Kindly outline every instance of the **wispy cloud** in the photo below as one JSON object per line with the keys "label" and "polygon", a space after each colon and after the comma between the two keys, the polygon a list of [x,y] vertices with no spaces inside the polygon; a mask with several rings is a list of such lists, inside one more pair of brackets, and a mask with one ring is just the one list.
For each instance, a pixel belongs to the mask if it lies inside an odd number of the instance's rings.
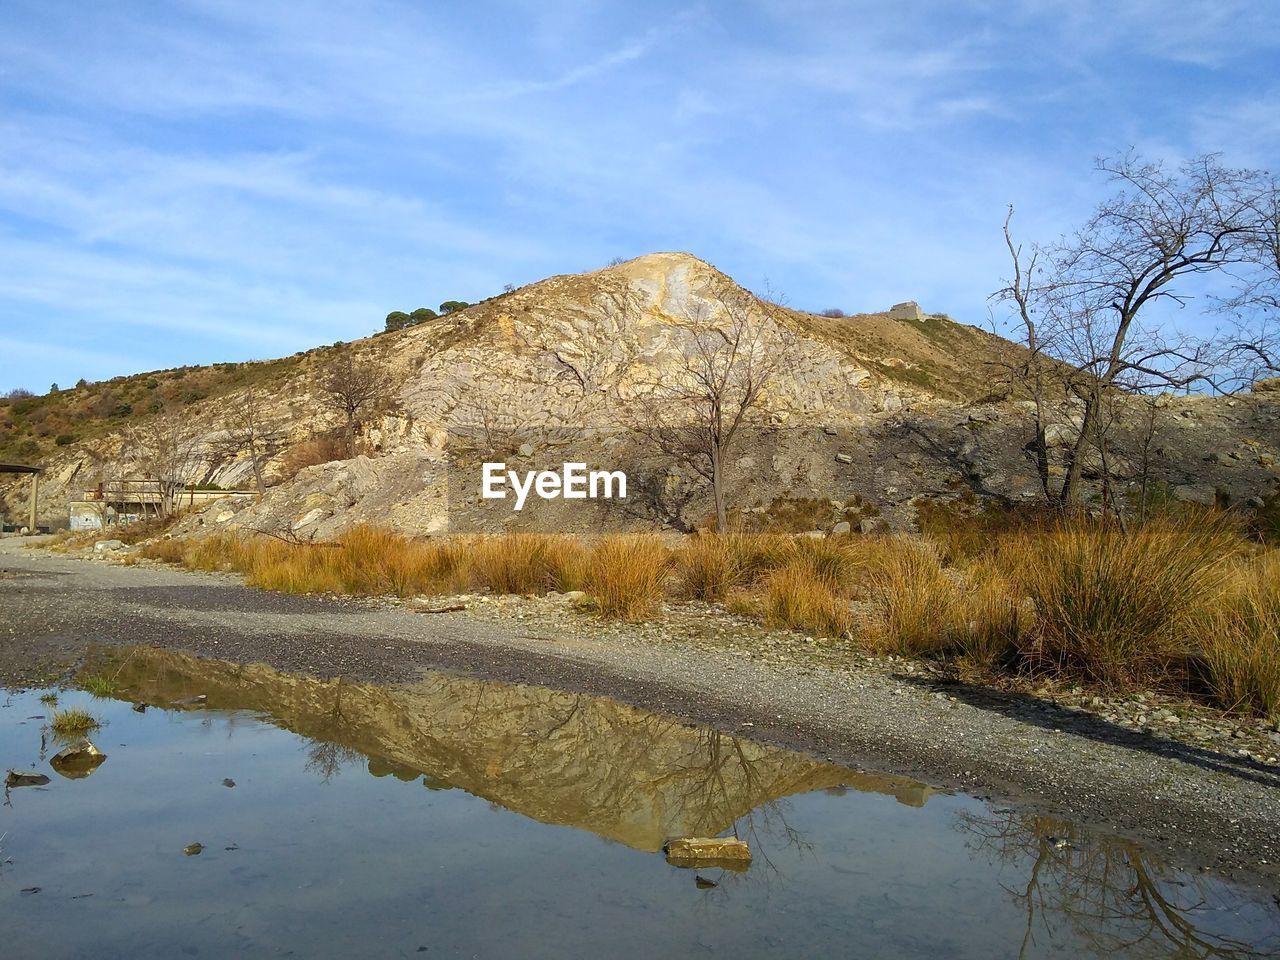
{"label": "wispy cloud", "polygon": [[[998,221],[1011,201],[1028,236],[1050,236],[1080,217],[1100,190],[1088,173],[1093,156],[1139,143],[1169,155],[1224,148],[1246,163],[1275,166],[1275,24],[1252,3],[1196,0],[1177,18],[1158,0],[952,4],[912,0],[884,9],[825,0],[755,0],[737,5],[660,0],[644,8],[602,0],[458,6],[372,0],[300,6],[233,0],[180,0],[160,6],[128,1],[67,11],[35,0],[10,0],[0,15],[0,384],[108,376],[132,358],[136,369],[289,350],[369,332],[388,310],[486,296],[498,288],[652,249],[690,248],[754,286],[767,276],[801,305],[871,308],[908,296],[978,323],[1002,268]],[[67,339],[110,347],[30,355],[32,316]]]}

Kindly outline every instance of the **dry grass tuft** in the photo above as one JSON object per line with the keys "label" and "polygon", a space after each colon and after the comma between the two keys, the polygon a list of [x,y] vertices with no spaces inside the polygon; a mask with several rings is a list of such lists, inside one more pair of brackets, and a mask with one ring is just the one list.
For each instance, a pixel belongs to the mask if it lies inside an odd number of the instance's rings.
{"label": "dry grass tuft", "polygon": [[1204,620],[1201,647],[1206,681],[1217,703],[1227,709],[1260,714],[1274,720],[1280,719],[1280,554],[1269,552],[1252,561],[1240,564],[1232,569],[1228,587]]}
{"label": "dry grass tuft", "polygon": [[746,579],[748,566],[740,550],[734,548],[733,541],[741,538],[707,534],[693,536],[679,552],[675,559],[678,595],[683,598],[713,602],[721,602]]}
{"label": "dry grass tuft", "polygon": [[485,537],[471,542],[468,551],[468,561],[472,582],[478,587],[499,594],[535,595],[554,590],[565,591],[581,589],[588,577],[589,549],[573,537],[523,533],[503,536]]}
{"label": "dry grass tuft", "polygon": [[1198,622],[1218,598],[1225,561],[1240,549],[1241,539],[1231,528],[1210,518],[1161,518],[1127,533],[1112,525],[1081,520],[1066,522],[1042,534],[1023,534],[1004,545],[1000,556],[1033,603],[1040,626],[1038,647],[1031,652],[1034,667],[1054,674],[1075,677],[1112,688],[1156,683],[1185,668]]}
{"label": "dry grass tuft", "polygon": [[1018,590],[1015,584],[990,565],[980,564],[966,571],[968,586],[959,592],[953,610],[949,638],[973,664],[989,672],[1014,672],[1020,668],[1025,650],[1034,642],[1036,621],[1030,602]]}
{"label": "dry grass tuft", "polygon": [[671,553],[659,537],[650,535],[616,535],[602,538],[592,551],[586,586],[594,598],[599,612],[606,617],[633,622],[650,617],[666,593],[666,585],[672,563]]}
{"label": "dry grass tuft", "polygon": [[884,622],[869,640],[882,651],[905,655],[942,654],[952,651],[957,645],[953,627],[960,608],[961,591],[955,581],[943,570],[936,547],[929,542],[907,537],[884,537],[867,544],[868,594],[881,608]]}
{"label": "dry grass tuft", "polygon": [[849,608],[848,600],[840,595],[831,579],[816,572],[812,564],[799,559],[770,573],[765,580],[763,608],[765,622],[770,625],[809,632],[822,636],[843,637],[851,633],[854,621]]}

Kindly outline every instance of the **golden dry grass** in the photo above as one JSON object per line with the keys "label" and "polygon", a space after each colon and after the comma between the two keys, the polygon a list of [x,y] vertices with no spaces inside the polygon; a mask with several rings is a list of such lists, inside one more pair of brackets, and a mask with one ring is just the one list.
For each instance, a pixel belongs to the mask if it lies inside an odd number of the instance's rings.
{"label": "golden dry grass", "polygon": [[1208,612],[1201,625],[1201,650],[1206,681],[1216,701],[1224,708],[1254,713],[1280,720],[1280,554],[1269,552],[1253,560],[1241,562],[1232,569],[1222,597]]}
{"label": "golden dry grass", "polygon": [[714,602],[723,601],[747,577],[747,566],[739,552],[732,547],[732,538],[713,534],[693,536],[679,551],[675,560],[678,593],[682,598]]}
{"label": "golden dry grass", "polygon": [[[943,561],[952,548],[940,549],[926,538],[903,536],[809,538],[770,534],[698,535],[673,548],[654,535],[616,535],[593,540],[535,534],[418,540],[373,527],[355,527],[330,544],[294,544],[266,537],[220,534],[197,540],[164,539],[144,545],[143,555],[200,569],[240,571],[251,585],[288,592],[402,596],[482,591],[528,595],[581,589],[591,594],[600,615],[632,622],[653,617],[666,597],[711,601],[775,626],[859,640],[873,651],[919,656],[962,656],[991,672],[1030,672],[1113,688],[1164,683],[1185,690],[1195,680],[1224,708],[1276,714],[1280,700],[1280,560],[1252,546],[1221,516],[1181,514],[1128,530],[1086,518],[1006,530],[953,568]],[[871,611],[865,630],[850,612],[851,599]]]}
{"label": "golden dry grass", "polygon": [[1030,603],[1013,582],[991,565],[979,563],[966,572],[967,587],[960,590],[951,612],[950,639],[958,650],[975,665],[989,672],[1016,672],[1022,668],[1024,652],[1034,640],[1036,620]]}
{"label": "golden dry grass", "polygon": [[602,538],[592,550],[586,582],[587,591],[594,597],[599,612],[604,616],[633,622],[645,619],[652,615],[665,594],[671,567],[671,554],[660,538],[650,535],[615,535]]}
{"label": "golden dry grass", "polygon": [[866,547],[868,570],[868,596],[879,606],[883,619],[881,626],[869,639],[881,651],[907,655],[940,654],[950,652],[955,646],[954,628],[962,590],[943,568],[936,549],[932,543],[914,537],[881,537]]}
{"label": "golden dry grass", "polygon": [[502,594],[534,595],[553,590],[563,591],[580,589],[587,576],[588,550],[584,544],[570,537],[524,533],[503,536],[485,537],[472,541],[467,555],[472,582],[479,588]]}
{"label": "golden dry grass", "polygon": [[812,566],[802,560],[796,560],[768,574],[763,585],[763,606],[764,620],[769,625],[809,632],[819,636],[840,637],[850,635],[854,621],[850,612],[848,599],[840,595],[831,579],[816,574]]}
{"label": "golden dry grass", "polygon": [[1184,666],[1205,611],[1219,602],[1227,561],[1242,548],[1239,535],[1224,523],[1211,518],[1160,518],[1129,532],[1107,523],[1067,522],[1041,533],[1016,535],[1000,547],[1001,564],[1033,603],[1039,627],[1038,643],[1026,652],[1037,669],[1110,687],[1156,683],[1177,674]]}

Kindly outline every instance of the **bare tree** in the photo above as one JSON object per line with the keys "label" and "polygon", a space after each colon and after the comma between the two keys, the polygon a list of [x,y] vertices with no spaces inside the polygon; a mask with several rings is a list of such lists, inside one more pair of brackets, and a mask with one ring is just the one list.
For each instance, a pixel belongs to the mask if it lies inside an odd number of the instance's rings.
{"label": "bare tree", "polygon": [[1220,305],[1232,320],[1233,339],[1230,343],[1234,370],[1245,385],[1251,384],[1258,379],[1280,375],[1280,180],[1259,176],[1257,187],[1248,203],[1256,223],[1246,245],[1244,262],[1232,273],[1237,282],[1233,295],[1222,300]]}
{"label": "bare tree", "polygon": [[326,363],[320,372],[319,383],[324,401],[343,416],[343,434],[347,457],[355,456],[355,435],[364,418],[388,398],[389,385],[385,370],[373,360],[358,359],[349,347],[342,349]]}
{"label": "bare tree", "polygon": [[693,332],[684,369],[675,375],[643,384],[637,397],[630,398],[631,428],[666,454],[693,471],[711,486],[718,530],[727,530],[727,463],[744,427],[758,416],[762,402],[794,359],[796,333],[779,322],[746,292],[729,294],[694,309],[688,320]]}
{"label": "bare tree", "polygon": [[[1183,282],[1199,275],[1220,272],[1247,259],[1257,230],[1257,213],[1253,206],[1259,173],[1224,168],[1213,155],[1199,158],[1172,172],[1130,154],[1097,165],[1119,189],[1078,231],[1053,245],[1025,252],[1013,240],[1006,220],[1005,235],[1014,275],[994,297],[1010,305],[1029,360],[1014,376],[1034,401],[1035,435],[1027,447],[1050,503],[1066,509],[1080,505],[1083,468],[1090,457],[1102,458],[1105,477],[1109,430],[1115,425],[1113,395],[1212,385],[1218,357],[1214,343],[1181,335],[1160,325],[1154,314],[1157,303],[1185,305],[1190,296]],[[1071,406],[1079,412],[1063,436],[1064,424],[1050,422],[1053,410]],[[1050,447],[1061,449],[1061,478],[1053,477]]]}
{"label": "bare tree", "polygon": [[264,423],[262,415],[262,399],[255,387],[249,386],[242,395],[232,398],[225,417],[224,426],[226,434],[222,452],[231,457],[245,456],[250,464],[259,496],[264,495],[266,488],[263,473],[264,465],[271,455],[270,430]]}
{"label": "bare tree", "polygon": [[177,508],[182,488],[195,479],[195,474],[203,464],[204,443],[201,433],[194,429],[180,416],[163,414],[134,429],[129,436],[127,445],[132,448],[133,457],[148,477],[156,483],[158,493],[157,514],[168,517]]}

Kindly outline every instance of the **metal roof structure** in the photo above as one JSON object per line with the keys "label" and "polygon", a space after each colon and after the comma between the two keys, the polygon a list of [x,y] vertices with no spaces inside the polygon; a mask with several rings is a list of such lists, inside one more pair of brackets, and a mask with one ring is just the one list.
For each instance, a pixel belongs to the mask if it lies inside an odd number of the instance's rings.
{"label": "metal roof structure", "polygon": [[37,532],[37,517],[39,493],[40,474],[44,473],[44,468],[25,464],[10,464],[0,463],[0,473],[26,474],[31,476],[31,486],[28,513],[28,531],[32,533]]}

